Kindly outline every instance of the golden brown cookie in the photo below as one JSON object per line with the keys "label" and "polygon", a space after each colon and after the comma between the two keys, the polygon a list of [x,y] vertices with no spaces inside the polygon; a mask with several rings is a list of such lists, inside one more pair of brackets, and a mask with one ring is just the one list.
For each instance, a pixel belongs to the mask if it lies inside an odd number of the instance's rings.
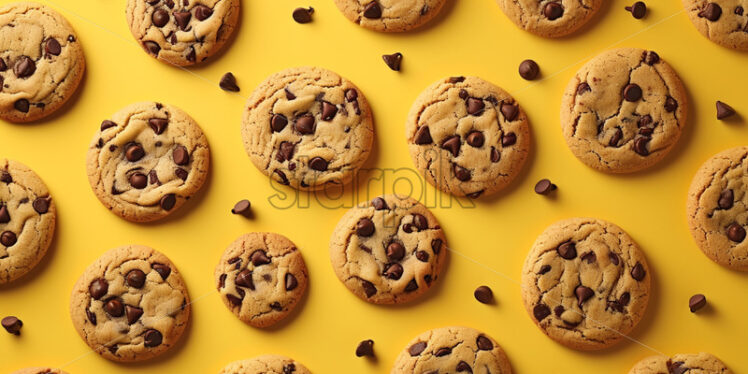
{"label": "golden brown cookie", "polygon": [[599,11],[603,4],[603,0],[497,0],[498,4],[506,15],[520,28],[542,37],[560,37],[573,33],[589,21]]}
{"label": "golden brown cookie", "polygon": [[435,17],[446,2],[446,0],[335,0],[336,4],[342,13],[351,21],[367,29],[383,32],[402,32],[414,29],[426,23]]}
{"label": "golden brown cookie", "polygon": [[638,362],[629,372],[629,374],[732,374],[733,372],[729,369],[716,357],[708,353],[703,352],[696,354],[677,354],[671,358],[664,356],[650,356]]}
{"label": "golden brown cookie", "polygon": [[685,9],[694,25],[700,33],[713,42],[725,47],[741,51],[748,51],[748,0],[682,0]]}

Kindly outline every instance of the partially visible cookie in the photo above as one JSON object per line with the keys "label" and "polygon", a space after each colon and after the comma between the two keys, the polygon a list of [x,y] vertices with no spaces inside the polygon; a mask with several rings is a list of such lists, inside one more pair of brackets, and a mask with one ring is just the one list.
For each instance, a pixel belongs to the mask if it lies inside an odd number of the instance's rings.
{"label": "partially visible cookie", "polygon": [[236,361],[229,364],[220,371],[219,374],[312,374],[309,370],[301,364],[290,358],[278,355],[262,355],[252,359]]}
{"label": "partially visible cookie", "polygon": [[422,296],[434,283],[440,275],[445,263],[447,248],[446,238],[436,218],[426,207],[410,197],[394,195],[385,195],[360,204],[347,212],[341,219],[334,231],[330,243],[330,253],[332,265],[337,276],[349,290],[362,299],[375,304],[396,304],[408,302]]}
{"label": "partially visible cookie", "polygon": [[101,202],[115,214],[129,221],[146,222],[163,218],[177,209],[200,189],[207,177],[210,161],[210,154],[207,139],[196,122],[180,109],[169,105],[151,102],[142,102],[127,106],[102,123],[90,145],[87,157],[87,173],[92,189]]}
{"label": "partially visible cookie", "polygon": [[538,237],[524,263],[521,282],[522,298],[526,309],[537,326],[552,339],[568,347],[583,350],[594,350],[608,347],[618,342],[636,326],[643,316],[648,303],[650,292],[650,272],[644,255],[634,241],[620,227],[605,221],[589,218],[573,218],[560,221],[550,226]]}
{"label": "partially visible cookie", "polygon": [[0,285],[10,282],[29,272],[45,255],[54,235],[56,222],[56,207],[45,184],[34,172],[24,165],[15,161],[0,158]]}
{"label": "partially visible cookie", "polygon": [[748,271],[748,240],[746,240],[746,229],[748,225],[748,178],[748,147],[742,146],[723,151],[706,161],[700,168],[694,177],[690,187],[687,203],[688,220],[691,233],[699,247],[710,259],[719,264],[735,270]]}
{"label": "partially visible cookie", "polygon": [[266,327],[274,324],[287,317],[296,306],[305,293],[308,281],[307,269],[303,257],[293,242],[280,234],[255,232],[242,235],[227,248],[215,270],[215,279],[218,290],[225,305],[242,321],[256,327]]}
{"label": "partially visible cookie", "polygon": [[428,331],[420,335],[410,342],[396,360],[391,374],[453,373],[494,374],[512,374],[511,366],[503,350],[493,338],[474,329],[465,327],[446,327]]}
{"label": "partially visible cookie", "polygon": [[374,134],[371,110],[362,92],[351,82],[331,71],[315,67],[290,68],[272,75],[256,88],[246,105],[242,123],[242,135],[245,149],[253,163],[259,170],[279,183],[299,189],[310,190],[320,189],[328,185],[341,185],[349,182],[370,155]]}
{"label": "partially visible cookie", "polygon": [[186,66],[200,63],[217,53],[230,37],[239,22],[240,0],[128,0],[126,11],[127,21],[132,34],[145,51],[145,52],[161,61],[178,66]]}
{"label": "partially visible cookie", "polygon": [[504,90],[477,77],[452,77],[438,81],[422,92],[411,108],[406,125],[406,136],[412,160],[424,178],[439,189],[457,196],[477,197],[492,194],[507,186],[520,172],[527,158],[531,144],[528,118],[517,102]]}
{"label": "partially visible cookie", "polygon": [[160,355],[176,344],[184,331],[190,317],[190,302],[186,287],[178,270],[166,256],[148,247],[136,245],[129,245],[109,250],[87,268],[74,287],[70,302],[70,312],[74,327],[82,338],[95,352],[112,361],[127,362],[141,361]]}
{"label": "partially visible cookie", "polygon": [[708,353],[703,352],[696,354],[677,354],[671,358],[664,356],[650,356],[638,362],[629,372],[629,374],[732,374],[733,372],[729,369],[716,357]]}
{"label": "partially visible cookie", "polygon": [[83,50],[72,27],[64,17],[49,7],[37,3],[25,2],[5,4],[0,9],[0,118],[14,122],[30,122],[47,116],[59,109],[75,92],[84,74],[85,64]]}
{"label": "partially visible cookie", "polygon": [[561,126],[567,144],[575,156],[586,165],[597,170],[610,173],[626,173],[645,169],[660,161],[675,146],[686,123],[688,103],[684,87],[674,70],[654,52],[636,48],[623,48],[606,51],[595,57],[582,67],[570,81],[563,96],[561,108]]}
{"label": "partially visible cookie", "polygon": [[545,37],[560,37],[573,33],[589,21],[602,7],[603,0],[497,0],[504,13],[519,27],[534,34]]}
{"label": "partially visible cookie", "polygon": [[414,29],[428,22],[438,14],[446,0],[335,0],[336,4],[342,13],[351,21],[367,29],[383,32],[402,32]]}
{"label": "partially visible cookie", "polygon": [[693,24],[705,37],[718,44],[728,48],[743,51],[748,51],[748,0],[683,0],[683,4]]}
{"label": "partially visible cookie", "polygon": [[45,367],[34,367],[32,368],[27,368],[18,370],[11,373],[12,374],[66,374],[68,373],[61,370]]}

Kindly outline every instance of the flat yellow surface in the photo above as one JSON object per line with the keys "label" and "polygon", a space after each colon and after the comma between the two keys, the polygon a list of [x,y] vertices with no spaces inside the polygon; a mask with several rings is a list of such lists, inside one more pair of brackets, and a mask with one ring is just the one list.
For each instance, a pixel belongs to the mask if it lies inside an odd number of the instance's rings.
{"label": "flat yellow surface", "polygon": [[[213,62],[187,71],[162,64],[147,56],[131,37],[125,19],[125,0],[44,0],[68,18],[74,26],[86,51],[87,73],[79,93],[58,116],[34,125],[0,124],[0,156],[19,160],[34,169],[48,184],[58,207],[59,228],[50,253],[32,275],[0,290],[0,315],[16,315],[26,322],[20,339],[0,332],[0,373],[35,365],[61,366],[72,374],[101,373],[216,373],[230,361],[276,352],[294,357],[316,373],[386,373],[407,342],[424,330],[449,325],[469,325],[492,335],[505,349],[517,373],[625,373],[638,360],[651,354],[708,351],[720,357],[737,373],[748,373],[748,291],[748,275],[728,270],[709,261],[695,245],[686,226],[685,201],[690,180],[701,163],[716,152],[748,142],[746,120],[725,123],[715,120],[714,100],[724,100],[748,118],[748,55],[719,47],[701,36],[689,21],[679,0],[652,0],[645,20],[636,20],[623,10],[628,1],[611,1],[591,25],[574,36],[558,40],[542,39],[516,29],[492,0],[453,0],[435,22],[416,32],[390,36],[364,30],[345,19],[330,0],[243,0],[241,25],[234,41]],[[357,83],[372,104],[377,130],[375,150],[366,167],[386,169],[387,192],[400,176],[397,189],[407,188],[405,180],[412,181],[417,199],[450,201],[411,173],[398,168],[413,168],[404,138],[404,122],[413,100],[429,83],[449,75],[478,75],[512,92],[531,118],[534,146],[525,171],[507,192],[467,208],[456,204],[434,208],[453,250],[445,273],[438,285],[421,302],[397,307],[373,306],[359,300],[340,284],[329,264],[328,239],[337,222],[354,196],[373,196],[383,191],[382,183],[348,188],[340,200],[286,190],[277,205],[293,205],[287,209],[274,208],[268,199],[277,193],[247,159],[238,130],[244,103],[254,87],[272,72],[298,65],[318,65],[335,71]],[[518,282],[523,261],[534,239],[553,221],[572,216],[602,217],[623,227],[646,252],[655,286],[646,316],[628,340],[611,349],[594,353],[575,352],[553,342],[537,329],[522,307]],[[566,83],[582,63],[601,51],[616,46],[633,46],[656,50],[683,78],[692,102],[685,134],[671,155],[650,171],[621,176],[605,175],[585,167],[567,149],[559,127],[559,104]],[[163,101],[181,107],[198,121],[209,139],[213,157],[212,171],[203,191],[169,219],[155,224],[131,224],[109,213],[92,194],[85,174],[85,154],[90,140],[102,120],[129,103],[145,100]],[[147,244],[167,254],[182,272],[194,301],[192,322],[180,345],[164,356],[148,363],[125,365],[112,363],[93,354],[75,332],[68,314],[69,292],[81,272],[107,249],[129,243]],[[213,269],[226,245],[248,231],[275,231],[290,237],[303,252],[311,275],[310,290],[298,313],[279,327],[263,331],[243,324],[224,307],[213,285]],[[536,59],[545,79],[531,84],[518,76],[516,66],[525,58]],[[532,191],[536,180],[548,176],[560,187],[556,199],[539,196]],[[489,284],[499,301],[494,307],[480,304],[471,296],[476,285]],[[378,361],[355,358],[354,350],[360,339],[374,338]],[[244,197],[252,200],[256,218],[249,220],[229,214],[232,204]],[[293,8],[311,4],[316,10],[313,24],[299,25],[290,18]],[[238,95],[224,92],[217,87],[220,76],[230,70],[236,75],[242,90]],[[389,71],[379,56],[397,51],[404,53],[403,72]],[[711,308],[697,315],[688,312],[688,297],[704,292]],[[377,177],[379,172],[369,172],[362,179]]]}

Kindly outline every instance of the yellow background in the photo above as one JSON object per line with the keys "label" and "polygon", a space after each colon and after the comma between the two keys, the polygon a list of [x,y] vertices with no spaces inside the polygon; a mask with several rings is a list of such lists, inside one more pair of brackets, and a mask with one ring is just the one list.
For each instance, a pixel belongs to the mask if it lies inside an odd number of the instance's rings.
{"label": "yellow background", "polygon": [[[25,323],[21,338],[0,333],[0,373],[32,365],[63,366],[69,373],[216,373],[228,362],[270,352],[294,357],[316,373],[387,373],[397,355],[414,336],[433,327],[467,325],[486,331],[503,345],[517,373],[625,373],[638,360],[657,351],[669,353],[708,351],[722,358],[736,373],[748,373],[746,350],[748,338],[748,275],[728,270],[708,260],[695,245],[686,226],[685,201],[690,180],[701,163],[716,152],[746,143],[746,121],[717,122],[713,102],[723,100],[747,117],[748,55],[719,47],[701,36],[689,21],[679,0],[650,1],[647,18],[635,21],[623,8],[628,1],[610,1],[588,27],[571,37],[555,40],[538,38],[515,28],[493,0],[452,0],[437,20],[419,31],[397,35],[373,33],[348,22],[330,0],[243,0],[241,25],[231,45],[209,63],[186,71],[163,64],[147,56],[131,37],[125,21],[125,0],[57,0],[44,2],[61,12],[74,26],[86,53],[87,73],[78,93],[59,115],[33,125],[0,124],[0,155],[26,163],[46,181],[58,206],[58,229],[51,251],[32,275],[0,290],[0,315],[18,315]],[[315,64],[335,71],[357,83],[373,106],[377,132],[375,150],[366,167],[412,168],[402,128],[413,99],[431,82],[449,75],[478,75],[512,92],[530,116],[534,141],[530,161],[516,183],[498,197],[479,201],[475,208],[434,208],[453,250],[443,279],[422,301],[405,306],[385,307],[362,303],[337,281],[327,257],[329,235],[345,210],[324,208],[339,202],[312,198],[307,208],[274,209],[267,199],[276,192],[248,160],[241,142],[239,125],[245,99],[266,76],[285,67]],[[654,281],[649,310],[631,337],[651,348],[626,340],[612,349],[594,353],[575,352],[551,341],[536,328],[522,307],[518,282],[524,257],[538,234],[554,221],[571,216],[593,216],[613,221],[633,236],[647,254]],[[603,50],[616,46],[633,46],[656,50],[681,76],[690,94],[690,120],[678,145],[665,160],[649,171],[623,176],[605,175],[583,166],[567,149],[559,127],[559,105],[564,87],[581,63]],[[129,103],[145,100],[163,101],[180,107],[196,119],[209,138],[213,157],[212,171],[201,193],[170,218],[155,224],[130,224],[108,212],[92,194],[85,173],[86,147],[102,120]],[[163,357],[143,364],[114,364],[91,353],[72,327],[68,312],[69,291],[82,271],[107,249],[128,243],[146,244],[168,255],[183,274],[194,302],[192,323],[180,344]],[[240,234],[251,231],[275,231],[290,237],[302,251],[312,276],[308,296],[288,323],[263,331],[244,325],[225,308],[214,289],[213,270],[224,248]],[[526,57],[537,60],[545,79],[530,83],[517,76],[517,65]],[[560,187],[556,198],[541,197],[532,192],[536,180],[548,176]],[[497,296],[497,306],[481,305],[471,296],[476,285],[488,284]],[[372,337],[379,360],[371,361],[353,356],[358,341]],[[251,199],[256,218],[249,220],[229,214],[229,209],[241,198]],[[314,6],[314,23],[299,26],[290,17],[295,6]],[[688,298],[697,291],[706,295],[711,307],[696,315],[688,312]],[[218,89],[220,76],[231,70],[243,90],[237,95]],[[390,72],[379,56],[398,51],[404,53],[403,72]],[[363,186],[347,189],[345,197],[367,192]],[[408,173],[417,187],[423,183]]]}

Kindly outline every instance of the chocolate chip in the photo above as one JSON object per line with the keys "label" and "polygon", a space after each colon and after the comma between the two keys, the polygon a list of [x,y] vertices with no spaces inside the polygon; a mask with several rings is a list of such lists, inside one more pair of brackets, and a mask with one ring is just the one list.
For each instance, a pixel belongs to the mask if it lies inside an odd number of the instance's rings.
{"label": "chocolate chip", "polygon": [[639,281],[643,280],[646,274],[646,272],[644,269],[643,265],[639,262],[638,261],[631,271],[631,275],[635,280]]}
{"label": "chocolate chip", "polygon": [[718,20],[722,13],[722,9],[717,3],[711,2],[706,5],[706,6],[697,16],[705,18],[708,20],[714,22]]}
{"label": "chocolate chip", "polygon": [[194,62],[196,61],[196,50],[194,49],[194,45],[190,48],[190,52],[187,54],[186,59],[187,61]]}
{"label": "chocolate chip", "polygon": [[293,274],[289,273],[287,273],[285,277],[285,287],[286,291],[290,291],[294,289],[298,286],[298,282],[296,278]]}
{"label": "chocolate chip", "polygon": [[137,288],[139,289],[143,287],[145,283],[146,279],[146,275],[141,269],[135,269],[128,272],[125,277],[126,283],[131,287]]}
{"label": "chocolate chip", "polygon": [[231,72],[226,72],[221,78],[219,82],[219,87],[225,91],[234,92],[239,92],[240,90],[235,77]]}
{"label": "chocolate chip", "polygon": [[160,331],[154,329],[150,329],[145,332],[144,337],[144,345],[150,348],[159,346],[162,342],[163,337]]}
{"label": "chocolate chip", "polygon": [[639,19],[643,18],[646,14],[647,8],[645,3],[641,1],[637,1],[631,6],[629,6],[625,7],[625,10],[629,11],[635,19]]}
{"label": "chocolate chip", "polygon": [[139,144],[135,143],[130,143],[125,146],[125,156],[128,161],[133,162],[139,161],[141,159],[145,156],[145,152],[143,147]]}
{"label": "chocolate chip", "polygon": [[0,236],[0,244],[1,244],[6,247],[12,247],[17,242],[17,238],[16,234],[10,231],[4,231]]}
{"label": "chocolate chip", "polygon": [[97,300],[107,294],[108,290],[108,282],[101,278],[99,278],[91,282],[89,286],[89,293],[94,300]]}
{"label": "chocolate chip", "polygon": [[578,301],[578,305],[581,309],[583,303],[589,299],[593,296],[594,296],[594,292],[592,289],[581,285],[576,287],[575,292]]}
{"label": "chocolate chip", "polygon": [[372,200],[372,205],[375,209],[376,210],[383,210],[388,209],[387,203],[386,203],[384,199],[380,197],[377,197]]}
{"label": "chocolate chip", "polygon": [[363,12],[363,16],[366,18],[371,19],[377,19],[381,18],[382,14],[382,10],[380,5],[379,5],[377,1],[372,1],[366,5]]}
{"label": "chocolate chip", "polygon": [[128,324],[132,325],[133,324],[139,320],[139,319],[143,314],[144,313],[142,308],[126,305],[125,308],[125,313],[127,320]]}
{"label": "chocolate chip", "polygon": [[440,253],[441,249],[443,243],[441,239],[433,239],[431,243],[432,251],[433,249],[434,254],[438,255]]}
{"label": "chocolate chip", "polygon": [[533,314],[537,321],[541,321],[552,313],[550,309],[547,305],[543,304],[537,304],[533,309]]}
{"label": "chocolate chip", "polygon": [[144,189],[147,185],[147,179],[146,175],[142,173],[137,172],[132,174],[131,174],[128,180],[130,184],[133,188],[140,189]]}
{"label": "chocolate chip", "polygon": [[297,118],[294,124],[294,128],[302,135],[309,134],[313,134],[315,131],[315,119],[310,113],[306,113]]}
{"label": "chocolate chip", "polygon": [[416,257],[419,261],[423,262],[427,262],[430,256],[429,255],[426,251],[420,250],[416,252]]}
{"label": "chocolate chip", "polygon": [[643,54],[643,61],[650,66],[655,64],[660,61],[660,57],[659,56],[656,52],[652,51],[645,51]]}
{"label": "chocolate chip", "polygon": [[706,306],[706,297],[702,294],[694,294],[689,300],[689,308],[692,313],[694,313],[699,310]]}
{"label": "chocolate chip", "polygon": [[356,231],[358,236],[364,237],[368,237],[372,236],[375,230],[374,224],[372,220],[368,218],[363,218],[358,221]]}
{"label": "chocolate chip", "polygon": [[194,7],[195,14],[195,18],[199,21],[203,21],[210,17],[213,13],[212,9],[204,5],[198,5]]}
{"label": "chocolate chip", "polygon": [[490,156],[491,162],[495,163],[499,162],[501,157],[500,153],[495,147],[491,147],[491,152]]}
{"label": "chocolate chip", "polygon": [[160,275],[163,280],[166,280],[169,276],[171,272],[171,268],[168,266],[164,264],[158,263],[153,263],[151,267]]}
{"label": "chocolate chip", "polygon": [[113,317],[121,317],[124,313],[124,306],[122,302],[116,298],[112,298],[105,303],[103,307],[104,311],[108,314]]}
{"label": "chocolate chip", "polygon": [[263,250],[255,250],[250,256],[250,260],[255,267],[260,266],[271,263],[271,259],[267,256],[267,253]]}
{"label": "chocolate chip", "polygon": [[623,137],[623,132],[622,132],[621,128],[616,128],[614,133],[609,142],[609,146],[616,147],[618,147],[618,144]]}
{"label": "chocolate chip", "polygon": [[3,72],[7,70],[7,66],[3,58],[0,58],[0,72]]}
{"label": "chocolate chip", "polygon": [[61,51],[61,46],[59,42],[54,38],[49,38],[45,43],[45,52],[49,55],[53,55],[57,56],[60,55]]}
{"label": "chocolate chip", "polygon": [[457,365],[456,367],[456,371],[459,372],[467,372],[471,374],[473,373],[472,369],[468,363],[464,361],[460,361]]}
{"label": "chocolate chip", "polygon": [[181,11],[183,12],[174,12],[173,14],[176,22],[178,26],[181,30],[186,30],[186,29],[191,18],[191,13],[186,11]]}
{"label": "chocolate chip", "polygon": [[404,291],[409,293],[410,292],[416,291],[419,287],[417,282],[415,279],[411,279],[408,283],[404,289]]}
{"label": "chocolate chip", "polygon": [[237,214],[247,216],[251,211],[251,204],[249,200],[244,199],[237,202],[231,210],[232,215],[233,214]]}
{"label": "chocolate chip", "polygon": [[148,120],[149,125],[154,132],[159,135],[163,133],[167,127],[168,125],[168,119],[156,118],[152,118]]}
{"label": "chocolate chip", "polygon": [[149,179],[151,184],[156,184],[161,185],[161,183],[158,177],[156,170],[151,170],[149,173]]}
{"label": "chocolate chip", "polygon": [[100,127],[100,131],[103,131],[109,128],[116,127],[117,125],[116,123],[110,120],[103,120]]}
{"label": "chocolate chip", "polygon": [[519,112],[519,108],[517,104],[502,103],[500,109],[506,121],[514,121],[518,116]]}
{"label": "chocolate chip", "polygon": [[545,274],[551,270],[551,266],[549,265],[542,265],[538,272],[539,275]]}
{"label": "chocolate chip", "polygon": [[455,164],[453,166],[453,170],[456,178],[461,181],[465,182],[470,180],[471,178],[471,174],[469,170],[459,165]]}
{"label": "chocolate chip", "polygon": [[441,143],[441,148],[449,151],[456,158],[459,153],[459,151],[461,144],[460,138],[457,134],[448,138]]}
{"label": "chocolate chip", "polygon": [[414,344],[408,348],[408,351],[411,357],[414,357],[419,355],[425,350],[427,346],[427,342],[419,342]]}
{"label": "chocolate chip", "polygon": [[442,357],[451,354],[452,350],[452,348],[448,347],[443,347],[438,349],[434,352],[434,356],[437,357]]}
{"label": "chocolate chip", "polygon": [[384,271],[383,275],[387,278],[393,280],[398,280],[402,277],[404,270],[402,266],[402,265],[395,263],[387,265]]}
{"label": "chocolate chip", "polygon": [[666,101],[664,107],[667,112],[673,112],[678,108],[678,104],[676,100],[673,98],[669,96],[667,96]]}
{"label": "chocolate chip", "polygon": [[174,172],[177,177],[184,181],[186,181],[188,177],[188,173],[185,169],[181,168],[176,168],[175,172]]}
{"label": "chocolate chip", "polygon": [[484,304],[491,304],[494,298],[492,290],[487,286],[483,285],[476,288],[474,294],[475,299]]}
{"label": "chocolate chip", "polygon": [[20,331],[23,325],[22,321],[16,317],[12,316],[4,317],[0,323],[5,330],[9,333],[15,335],[20,335]]}
{"label": "chocolate chip", "polygon": [[280,170],[276,170],[278,169],[274,170],[274,174],[275,174],[281,179],[280,183],[284,185],[289,185],[289,181],[284,173]]}
{"label": "chocolate chip", "polygon": [[298,23],[303,24],[312,22],[312,14],[314,13],[314,9],[311,7],[307,8],[303,8],[299,7],[294,10],[292,14],[293,19]]}
{"label": "chocolate chip", "polygon": [[159,203],[161,208],[166,211],[170,210],[175,206],[176,202],[176,195],[174,194],[167,194],[161,198]]}
{"label": "chocolate chip", "polygon": [[397,53],[390,54],[386,54],[382,55],[382,58],[385,63],[391,70],[396,71],[400,71],[401,67],[401,64],[403,56],[400,52],[395,52]]}
{"label": "chocolate chip", "polygon": [[737,223],[733,223],[727,227],[727,236],[731,241],[739,243],[745,239],[746,235],[746,230],[742,226]]}
{"label": "chocolate chip", "polygon": [[321,119],[324,121],[328,121],[332,120],[335,116],[337,114],[338,110],[336,106],[326,101],[322,101],[322,110]]}
{"label": "chocolate chip", "polygon": [[535,193],[542,195],[547,195],[551,193],[553,191],[557,189],[557,186],[554,184],[548,179],[541,179],[541,180],[537,182],[534,188]]}
{"label": "chocolate chip", "polygon": [[651,138],[643,136],[641,137],[637,137],[634,142],[633,145],[633,150],[638,154],[642,156],[648,156],[649,154],[649,150],[647,146]]}
{"label": "chocolate chip", "polygon": [[[742,16],[744,12],[744,8],[741,6],[737,6],[734,11],[734,14],[741,16]],[[2,71],[1,69],[0,71]]]}
{"label": "chocolate chip", "polygon": [[414,137],[414,143],[417,145],[424,145],[431,144],[433,141],[431,136],[430,131],[428,126],[421,126],[417,131]]}
{"label": "chocolate chip", "polygon": [[255,290],[255,287],[252,276],[252,270],[244,269],[238,273],[235,279],[235,284],[238,286],[248,288],[251,290]]}
{"label": "chocolate chip", "polygon": [[0,224],[4,224],[9,222],[10,220],[10,216],[7,208],[5,205],[1,205],[3,206],[0,206]]}
{"label": "chocolate chip", "polygon": [[623,95],[625,99],[630,102],[635,102],[641,99],[642,95],[642,90],[640,86],[633,83],[631,83],[624,87]]}
{"label": "chocolate chip", "polygon": [[553,310],[553,312],[556,316],[560,318],[564,312],[565,310],[565,308],[561,305],[557,305]]}
{"label": "chocolate chip", "polygon": [[614,253],[613,252],[609,252],[609,257],[612,263],[616,266],[619,264],[619,260],[618,256]]}
{"label": "chocolate chip", "polygon": [[555,20],[561,17],[564,13],[564,9],[562,5],[554,2],[551,2],[546,4],[543,10],[544,16],[550,20]]}
{"label": "chocolate chip", "polygon": [[95,326],[97,325],[97,319],[96,314],[87,309],[86,308],[85,312],[88,320]]}
{"label": "chocolate chip", "polygon": [[467,110],[468,114],[475,116],[480,116],[483,112],[485,107],[485,103],[480,99],[471,97],[466,100]]}
{"label": "chocolate chip", "polygon": [[362,287],[367,298],[371,297],[377,293],[377,290],[375,286],[370,282],[366,280],[362,280],[361,283]]}
{"label": "chocolate chip", "polygon": [[318,171],[327,171],[329,162],[326,160],[320,157],[314,157],[309,161],[309,165],[311,169]]}
{"label": "chocolate chip", "polygon": [[188,164],[190,160],[190,156],[188,151],[185,146],[179,145],[174,149],[172,156],[174,161],[177,165],[183,166]]}
{"label": "chocolate chip", "polygon": [[557,247],[557,251],[560,256],[566,260],[570,260],[576,258],[577,254],[575,246],[575,243],[571,241],[568,241],[561,244]]}
{"label": "chocolate chip", "polygon": [[493,343],[490,339],[483,335],[479,335],[476,341],[477,346],[479,350],[489,351],[493,349],[494,347]]}
{"label": "chocolate chip", "polygon": [[577,90],[576,91],[577,95],[581,95],[587,92],[591,92],[591,88],[588,83],[584,82],[582,82],[577,86]]}
{"label": "chocolate chip", "polygon": [[237,292],[240,296],[239,297],[229,294],[226,295],[227,301],[228,299],[230,303],[235,306],[241,306],[242,302],[243,299],[245,295],[245,291],[239,288],[238,290],[237,288]]}
{"label": "chocolate chip", "polygon": [[734,201],[734,193],[732,189],[727,189],[722,191],[719,197],[718,203],[718,207],[721,209],[726,210],[732,208]]}
{"label": "chocolate chip", "polygon": [[716,101],[717,120],[721,120],[727,118],[734,115],[736,113],[734,109],[730,106],[727,104],[720,101]]}
{"label": "chocolate chip", "polygon": [[35,72],[36,68],[35,62],[31,58],[27,56],[20,56],[16,61],[14,67],[14,71],[15,75],[19,78],[25,78],[32,75]]}
{"label": "chocolate chip", "polygon": [[144,49],[148,52],[156,56],[159,54],[161,48],[156,42],[152,41],[144,41],[143,44]]}
{"label": "chocolate chip", "polygon": [[405,249],[403,245],[397,242],[391,242],[387,247],[386,251],[386,255],[389,260],[394,262],[399,261],[404,258],[405,253]]}
{"label": "chocolate chip", "polygon": [[522,78],[526,80],[534,80],[538,76],[540,71],[538,64],[534,61],[530,59],[526,59],[520,63],[519,68],[519,73]]}
{"label": "chocolate chip", "polygon": [[26,99],[20,99],[14,102],[14,108],[18,111],[25,113],[28,113],[30,106],[30,102]]}
{"label": "chocolate chip", "polygon": [[1,173],[0,171],[0,181],[1,181],[7,184],[12,183],[13,180],[10,174],[6,171],[2,171]]}
{"label": "chocolate chip", "polygon": [[357,347],[355,353],[356,357],[363,357],[365,356],[370,357],[374,357],[374,353],[373,348],[374,341],[370,339],[369,340],[365,340],[360,342]]}
{"label": "chocolate chip", "polygon": [[271,118],[270,124],[273,132],[279,132],[283,130],[286,126],[288,122],[287,118],[282,114],[274,114]]}
{"label": "chocolate chip", "polygon": [[478,148],[482,147],[485,141],[485,137],[482,132],[478,131],[473,131],[468,134],[468,135],[466,139],[467,143],[471,146],[477,148]]}
{"label": "chocolate chip", "polygon": [[168,22],[170,17],[167,11],[163,9],[159,8],[160,9],[155,10],[152,15],[151,18],[153,25],[160,28],[161,27],[165,26]]}

